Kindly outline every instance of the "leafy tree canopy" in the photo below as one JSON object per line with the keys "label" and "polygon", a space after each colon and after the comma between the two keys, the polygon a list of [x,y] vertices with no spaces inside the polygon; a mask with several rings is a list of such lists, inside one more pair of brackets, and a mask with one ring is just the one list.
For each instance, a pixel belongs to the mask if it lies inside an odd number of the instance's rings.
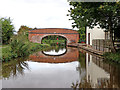
{"label": "leafy tree canopy", "polygon": [[88,26],[88,27],[92,28],[98,24],[99,24],[101,28],[104,28],[108,30],[110,25],[111,25],[112,30],[118,27],[118,25],[120,21],[120,2],[105,2],[107,3],[103,2],[105,3],[101,2],[102,3],[94,2],[70,2],[71,7],[72,6],[69,11],[70,12],[69,16],[70,14],[71,18],[70,20],[74,20],[73,24],[73,28],[74,27],[80,28],[84,26]]}
{"label": "leafy tree canopy", "polygon": [[21,34],[28,34],[28,31],[33,29],[28,27],[28,26],[23,25],[19,28],[18,35]]}
{"label": "leafy tree canopy", "polygon": [[0,18],[0,22],[2,25],[2,43],[4,44],[8,44],[10,39],[13,34],[14,30],[14,27],[10,18]]}

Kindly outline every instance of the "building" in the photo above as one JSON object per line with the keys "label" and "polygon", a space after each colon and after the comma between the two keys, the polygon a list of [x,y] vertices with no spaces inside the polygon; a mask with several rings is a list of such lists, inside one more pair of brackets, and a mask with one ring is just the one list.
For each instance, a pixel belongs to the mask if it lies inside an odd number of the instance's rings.
{"label": "building", "polygon": [[86,44],[88,45],[92,45],[92,40],[97,39],[105,39],[105,30],[100,28],[97,27],[99,26],[96,26],[92,29],[91,30],[88,26],[86,29]]}
{"label": "building", "polygon": [[87,46],[91,47],[97,50],[105,52],[111,52],[111,46],[110,37],[110,33],[104,29],[98,28],[99,26],[98,25],[96,26],[92,29],[91,30],[88,26],[86,29],[86,42]]}

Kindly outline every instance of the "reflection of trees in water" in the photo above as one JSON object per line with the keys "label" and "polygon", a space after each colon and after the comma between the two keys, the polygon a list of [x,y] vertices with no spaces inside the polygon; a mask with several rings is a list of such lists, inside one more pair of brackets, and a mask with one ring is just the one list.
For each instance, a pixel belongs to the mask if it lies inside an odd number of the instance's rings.
{"label": "reflection of trees in water", "polygon": [[111,88],[115,88],[113,87],[117,88],[120,88],[120,68],[119,64],[114,63],[112,62],[113,63],[109,62],[105,62],[105,60],[103,61],[100,60],[100,58],[94,56],[93,58],[92,58],[94,63],[103,69],[110,74],[110,79],[107,81],[105,81],[110,83],[108,84],[109,86],[107,87]]}
{"label": "reflection of trees in water", "polygon": [[1,77],[2,73],[2,62],[0,60],[0,79],[2,79],[2,75]]}
{"label": "reflection of trees in water", "polygon": [[[78,81],[80,82],[76,81],[76,83],[72,83],[71,87],[75,89],[73,90],[76,90],[76,88],[120,88],[120,72],[119,74],[120,70],[120,66],[116,65],[114,65],[112,61],[112,63],[106,63],[104,62],[99,58],[95,56],[92,57],[92,62],[94,62],[97,66],[101,68],[110,74],[110,78],[97,78],[97,84],[96,82],[93,86],[92,80],[90,80],[90,76],[88,76],[88,80],[86,75],[80,80]],[[84,55],[80,53],[80,57],[79,59],[80,63],[78,68],[77,66],[77,71],[81,72],[80,73],[80,77],[83,75],[81,74],[85,71],[83,69],[87,70],[85,68],[86,65],[84,64],[86,63],[85,60]],[[95,73],[94,71],[93,73]]]}
{"label": "reflection of trees in water", "polygon": [[49,52],[53,50],[55,50],[55,52],[59,52],[59,50],[62,50],[67,47],[64,46],[52,46],[46,50],[43,50]]}
{"label": "reflection of trees in water", "polygon": [[[39,57],[39,53],[41,52],[45,55],[48,55],[44,53],[45,52],[43,51],[48,52],[52,51],[59,52],[59,50],[66,50],[67,51],[67,47],[65,46],[50,46],[50,47],[42,51],[36,52],[30,55],[34,55]],[[67,52],[64,53],[62,55],[66,53]]]}
{"label": "reflection of trees in water", "polygon": [[[78,81],[74,84],[73,82],[71,87],[75,89],[74,90],[77,88],[114,88],[110,86],[112,85],[111,84],[110,81],[105,79],[104,80],[100,79],[102,80],[98,81],[97,85],[96,83],[95,86],[92,85],[90,80],[83,79],[85,80],[82,80],[79,84]],[[115,88],[116,88],[116,87],[115,86]]]}
{"label": "reflection of trees in water", "polygon": [[[86,81],[88,80],[83,80],[85,81],[81,81],[79,84],[78,80],[75,84],[73,82],[71,87],[75,89],[73,90],[76,90],[76,88],[88,88],[92,88],[91,84],[88,82]],[[77,90],[78,90],[79,89],[77,89]]]}
{"label": "reflection of trees in water", "polygon": [[59,52],[59,50],[62,50],[66,47],[64,46],[55,46],[55,52]]}
{"label": "reflection of trees in water", "polygon": [[3,62],[2,67],[2,77],[5,78],[9,78],[10,76],[14,76],[13,77],[18,75],[19,74],[23,75],[24,73],[24,69],[27,69],[25,68],[29,69],[29,67],[27,63],[25,62],[25,58],[22,58],[18,59],[12,60],[8,62]]}
{"label": "reflection of trees in water", "polygon": [[86,68],[86,54],[84,52],[80,52],[79,55],[79,61],[82,68]]}
{"label": "reflection of trees in water", "polygon": [[82,52],[83,53],[79,52],[79,60],[78,58],[79,63],[78,68],[77,66],[76,70],[79,71],[79,75],[81,75],[84,71],[85,73],[86,66],[86,62],[85,64],[86,60],[86,54]]}

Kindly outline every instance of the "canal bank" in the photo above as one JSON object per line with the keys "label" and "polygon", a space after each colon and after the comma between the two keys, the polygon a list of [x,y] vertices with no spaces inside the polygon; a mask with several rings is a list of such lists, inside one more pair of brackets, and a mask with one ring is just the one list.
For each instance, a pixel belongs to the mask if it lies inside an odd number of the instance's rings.
{"label": "canal bank", "polygon": [[72,47],[77,47],[85,50],[95,54],[103,56],[103,52],[101,51],[96,50],[89,46],[85,44],[79,43],[73,43],[75,44],[70,44],[67,46]]}
{"label": "canal bank", "polygon": [[73,43],[75,44],[70,44],[67,46],[72,47],[76,47],[82,49],[91,53],[92,54],[96,55],[105,59],[106,60],[111,62],[120,64],[120,51],[118,51],[115,53],[110,52],[106,52],[94,49],[95,48],[91,48],[93,47],[82,43]]}

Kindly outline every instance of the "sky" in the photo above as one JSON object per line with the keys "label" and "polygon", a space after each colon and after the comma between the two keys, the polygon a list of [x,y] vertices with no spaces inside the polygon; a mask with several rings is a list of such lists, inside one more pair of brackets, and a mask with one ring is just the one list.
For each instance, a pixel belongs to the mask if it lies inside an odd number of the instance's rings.
{"label": "sky", "polygon": [[68,10],[70,9],[69,2],[68,4],[67,0],[1,0],[0,3],[0,17],[8,17],[6,18],[10,17],[11,18],[16,31],[18,31],[21,25],[25,25],[29,27],[33,28],[37,27],[35,28],[67,28],[72,29],[72,22],[74,22],[69,20],[70,18],[70,17],[66,15],[69,14]]}

